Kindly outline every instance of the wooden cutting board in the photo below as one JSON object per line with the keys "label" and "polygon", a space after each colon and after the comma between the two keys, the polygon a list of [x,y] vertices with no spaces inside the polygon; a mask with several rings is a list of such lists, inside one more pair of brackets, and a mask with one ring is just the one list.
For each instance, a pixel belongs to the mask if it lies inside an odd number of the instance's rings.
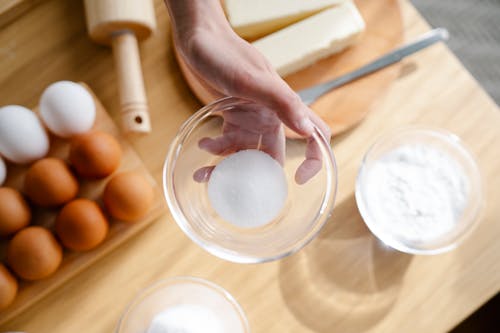
{"label": "wooden cutting board", "polygon": [[[287,83],[296,91],[333,79],[358,68],[399,46],[403,39],[403,23],[398,0],[354,0],[366,23],[366,29],[359,43],[340,53],[327,58],[305,69],[284,78]],[[399,65],[394,65],[325,94],[310,107],[331,127],[333,136],[339,134],[358,124],[376,105],[399,74]],[[186,65],[176,51],[176,56],[183,74],[192,91],[202,103],[206,104],[215,100],[218,96],[202,84]]]}
{"label": "wooden cutting board", "polygon": [[0,27],[1,27],[9,23],[30,9],[41,0],[0,0]]}
{"label": "wooden cutting board", "polygon": [[[96,105],[97,113],[94,128],[111,134],[118,139],[123,152],[120,167],[116,172],[134,170],[143,174],[153,186],[155,193],[155,198],[153,206],[147,216],[133,224],[110,220],[110,228],[106,240],[95,249],[85,252],[75,252],[65,251],[62,264],[55,274],[48,278],[33,282],[20,281],[18,294],[14,302],[6,309],[0,312],[0,326],[4,323],[38,301],[46,295],[108,253],[131,237],[139,232],[156,219],[165,208],[162,192],[137,154],[127,142],[106,111],[103,106],[87,85],[83,85],[92,93]],[[109,177],[102,180],[90,181],[83,181],[79,179],[80,185],[78,196],[96,200],[102,207],[101,194]],[[57,214],[57,210],[33,208],[32,224],[41,225],[51,228]],[[8,164],[8,177],[5,186],[21,189],[25,172],[28,167]],[[51,147],[48,156],[66,159],[69,151],[69,141],[50,136]],[[4,259],[8,241],[0,239],[0,259]]]}

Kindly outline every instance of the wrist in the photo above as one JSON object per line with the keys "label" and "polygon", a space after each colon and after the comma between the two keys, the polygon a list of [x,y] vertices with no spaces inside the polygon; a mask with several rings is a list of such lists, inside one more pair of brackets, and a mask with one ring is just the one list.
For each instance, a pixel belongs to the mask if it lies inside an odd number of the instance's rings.
{"label": "wrist", "polygon": [[215,30],[228,27],[228,24],[223,11],[219,0],[164,0],[169,12],[174,36],[180,41],[188,39],[198,31]]}

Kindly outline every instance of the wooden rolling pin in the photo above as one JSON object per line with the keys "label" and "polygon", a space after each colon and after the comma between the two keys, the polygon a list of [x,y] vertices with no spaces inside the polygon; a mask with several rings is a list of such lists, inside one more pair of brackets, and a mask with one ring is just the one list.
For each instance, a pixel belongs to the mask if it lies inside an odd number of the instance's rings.
{"label": "wooden rolling pin", "polygon": [[142,40],[148,37],[156,27],[153,0],[84,0],[85,5],[87,24],[90,37],[97,43],[112,46],[114,56],[119,88],[123,129],[127,132],[139,132],[146,133],[151,131],[151,127],[141,67],[137,40]]}

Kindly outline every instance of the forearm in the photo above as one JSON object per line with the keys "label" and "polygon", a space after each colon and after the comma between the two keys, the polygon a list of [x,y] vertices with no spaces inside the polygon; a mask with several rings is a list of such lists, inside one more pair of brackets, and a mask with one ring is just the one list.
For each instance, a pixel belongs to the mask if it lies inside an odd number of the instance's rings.
{"label": "forearm", "polygon": [[169,12],[172,24],[173,31],[175,36],[180,39],[189,38],[192,34],[198,30],[227,28],[228,24],[226,20],[219,0],[164,0]]}

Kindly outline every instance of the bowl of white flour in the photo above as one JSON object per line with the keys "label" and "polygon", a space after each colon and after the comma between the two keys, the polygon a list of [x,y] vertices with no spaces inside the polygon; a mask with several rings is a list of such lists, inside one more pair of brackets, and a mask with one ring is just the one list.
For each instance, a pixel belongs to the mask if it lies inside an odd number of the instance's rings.
{"label": "bowl of white flour", "polygon": [[250,333],[250,328],[246,317],[241,307],[229,292],[217,285],[209,281],[194,277],[185,277],[181,276],[163,280],[149,287],[143,291],[132,301],[124,312],[117,326],[116,333],[135,333],[139,332],[150,333]]}
{"label": "bowl of white flour", "polygon": [[454,249],[477,225],[483,204],[483,195],[480,172],[473,156],[456,135],[442,130],[416,127],[396,131],[381,138],[366,153],[358,173],[355,196],[359,211],[368,227],[374,235],[387,245],[400,251],[415,254],[437,254]]}
{"label": "bowl of white flour", "polygon": [[[207,251],[223,259],[240,263],[260,263],[279,259],[298,251],[316,236],[328,219],[333,209],[337,183],[336,163],[329,142],[316,127],[312,136],[306,140],[285,139],[284,126],[276,115],[276,110],[263,109],[261,105],[231,97],[227,97],[205,106],[190,117],[182,126],[170,146],[163,169],[163,185],[165,197],[175,222],[190,239]],[[298,170],[306,171],[309,177],[305,177]]]}

